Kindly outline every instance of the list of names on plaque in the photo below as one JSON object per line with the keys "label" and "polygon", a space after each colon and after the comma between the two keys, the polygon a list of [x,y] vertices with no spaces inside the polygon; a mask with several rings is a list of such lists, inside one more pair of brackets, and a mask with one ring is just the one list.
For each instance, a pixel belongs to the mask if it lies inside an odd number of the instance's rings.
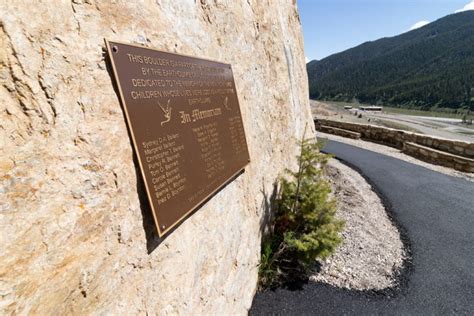
{"label": "list of names on plaque", "polygon": [[216,122],[200,126],[193,129],[193,132],[195,132],[196,138],[200,146],[200,156],[204,163],[205,169],[206,174],[208,179],[212,179],[220,172],[224,171],[225,167],[225,163],[223,159],[221,154],[222,148],[221,144],[219,140],[219,134],[217,128],[217,124]]}
{"label": "list of names on plaque", "polygon": [[180,167],[180,161],[183,161],[182,153],[184,150],[184,145],[179,143],[179,134],[175,134],[167,135],[151,141],[146,141],[142,143],[147,166],[150,174],[153,187],[152,191],[159,205],[164,203],[184,190],[186,183],[186,179]]}
{"label": "list of names on plaque", "polygon": [[243,124],[242,123],[240,116],[234,116],[236,117],[229,118],[229,128],[231,136],[231,140],[232,146],[237,154],[241,154],[246,152],[247,148],[242,145],[246,143],[245,140],[245,134],[242,128],[239,127]]}
{"label": "list of names on plaque", "polygon": [[139,161],[153,213],[160,235],[165,234],[243,169],[250,160],[232,71],[230,65],[192,57],[163,52],[142,47],[112,42],[107,42],[110,59],[134,145]]}

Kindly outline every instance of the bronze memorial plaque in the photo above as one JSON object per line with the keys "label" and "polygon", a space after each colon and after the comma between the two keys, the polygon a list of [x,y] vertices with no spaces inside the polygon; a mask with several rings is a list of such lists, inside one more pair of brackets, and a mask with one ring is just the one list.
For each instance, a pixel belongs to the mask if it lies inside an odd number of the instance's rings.
{"label": "bronze memorial plaque", "polygon": [[160,236],[164,235],[231,179],[244,169],[250,160],[231,66],[227,64],[165,52],[138,46],[106,41],[107,47],[128,125],[130,129],[153,214]]}

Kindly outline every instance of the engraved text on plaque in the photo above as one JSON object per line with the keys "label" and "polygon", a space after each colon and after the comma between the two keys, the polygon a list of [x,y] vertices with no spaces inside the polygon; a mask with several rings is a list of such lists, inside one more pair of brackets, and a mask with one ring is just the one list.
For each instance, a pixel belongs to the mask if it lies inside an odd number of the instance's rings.
{"label": "engraved text on plaque", "polygon": [[231,67],[227,64],[159,51],[138,46],[106,41],[108,51],[135,148],[159,235],[165,234],[245,167],[249,160],[249,155],[234,81]]}

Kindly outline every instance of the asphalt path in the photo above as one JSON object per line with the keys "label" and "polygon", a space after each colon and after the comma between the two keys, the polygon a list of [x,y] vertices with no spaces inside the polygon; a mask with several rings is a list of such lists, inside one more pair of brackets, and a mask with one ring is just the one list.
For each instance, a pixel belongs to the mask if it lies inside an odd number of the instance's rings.
{"label": "asphalt path", "polygon": [[381,197],[395,223],[402,230],[402,237],[411,254],[411,259],[406,261],[405,266],[399,277],[400,287],[379,292],[369,292],[344,289],[310,281],[297,290],[280,289],[257,293],[254,299],[250,314],[339,315],[347,314],[354,315],[449,315],[453,314],[474,315],[474,184],[464,179],[448,176],[401,160],[349,145],[329,140],[323,150],[334,155],[338,159],[359,171],[373,186]]}

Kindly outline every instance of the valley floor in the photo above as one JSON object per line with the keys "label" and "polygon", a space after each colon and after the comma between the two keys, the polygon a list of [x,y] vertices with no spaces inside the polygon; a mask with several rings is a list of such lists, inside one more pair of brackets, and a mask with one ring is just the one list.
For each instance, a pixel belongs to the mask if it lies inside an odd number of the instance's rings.
{"label": "valley floor", "polygon": [[[462,125],[459,118],[438,117],[414,115],[395,113],[391,111],[387,108],[387,111],[382,113],[378,112],[362,112],[354,110],[346,110],[343,108],[344,104],[329,102],[323,102],[310,100],[312,111],[314,117],[351,122],[355,123],[376,125],[405,130],[448,139],[470,142],[474,142],[474,126]],[[360,113],[363,117],[358,117]]]}

